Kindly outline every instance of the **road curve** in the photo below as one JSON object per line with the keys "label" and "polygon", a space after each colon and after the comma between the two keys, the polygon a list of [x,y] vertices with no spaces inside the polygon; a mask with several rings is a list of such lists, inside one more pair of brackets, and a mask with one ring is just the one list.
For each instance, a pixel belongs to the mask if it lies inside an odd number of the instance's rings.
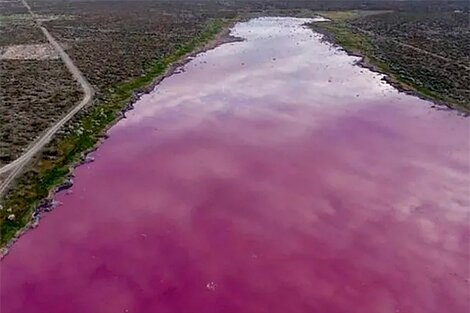
{"label": "road curve", "polygon": [[20,0],[28,10],[28,11],[49,42],[55,49],[71,74],[80,85],[84,95],[81,101],[76,105],[63,117],[48,129],[40,138],[36,140],[26,152],[18,158],[10,163],[0,168],[0,174],[9,173],[4,180],[0,182],[0,197],[4,193],[9,184],[13,181],[23,168],[32,158],[39,151],[49,142],[54,134],[68,121],[78,112],[92,101],[94,93],[93,88],[60,45],[43,25],[26,1],[27,0]]}

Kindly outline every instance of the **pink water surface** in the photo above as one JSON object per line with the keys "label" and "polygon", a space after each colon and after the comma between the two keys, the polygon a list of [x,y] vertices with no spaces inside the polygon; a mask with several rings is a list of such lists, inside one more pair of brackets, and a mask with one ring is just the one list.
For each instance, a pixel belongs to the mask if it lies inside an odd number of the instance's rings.
{"label": "pink water surface", "polygon": [[381,81],[381,76],[353,64],[357,59],[319,41],[321,37],[302,27],[303,19],[263,18],[236,25],[233,33],[248,40],[218,47],[200,55],[186,65],[183,72],[164,80],[153,92],[142,97],[131,113],[109,131],[110,137],[93,155],[96,161],[76,168],[74,188],[55,197],[61,204],[15,244],[1,264],[1,313],[118,313],[220,313],[463,313],[469,310],[469,207],[470,165],[469,120],[454,112],[432,108],[431,103],[403,94]]}

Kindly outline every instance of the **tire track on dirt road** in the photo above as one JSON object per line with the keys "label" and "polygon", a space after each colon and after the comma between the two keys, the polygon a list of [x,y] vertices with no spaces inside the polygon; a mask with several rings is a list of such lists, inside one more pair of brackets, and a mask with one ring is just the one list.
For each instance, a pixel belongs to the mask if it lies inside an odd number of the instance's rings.
{"label": "tire track on dirt road", "polygon": [[63,117],[53,125],[33,143],[25,153],[15,160],[8,164],[0,168],[0,175],[2,174],[9,173],[4,180],[0,182],[0,196],[2,196],[10,184],[21,172],[24,167],[51,139],[58,130],[78,112],[92,101],[94,93],[93,88],[73,62],[69,56],[55,39],[43,25],[41,21],[32,10],[26,0],[21,0],[36,24],[41,30],[49,42],[59,54],[60,57],[65,64],[67,68],[74,78],[80,85],[84,95],[81,101],[74,107]]}

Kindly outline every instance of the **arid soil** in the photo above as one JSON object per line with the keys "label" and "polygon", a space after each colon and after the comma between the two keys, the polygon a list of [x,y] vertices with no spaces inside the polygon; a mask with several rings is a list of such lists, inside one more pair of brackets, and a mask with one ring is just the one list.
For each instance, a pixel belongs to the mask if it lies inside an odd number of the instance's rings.
{"label": "arid soil", "polygon": [[1,84],[0,93],[0,166],[7,164],[17,158],[31,143],[41,133],[70,109],[80,97],[80,90],[70,74],[61,61],[57,59],[57,54],[48,44],[40,29],[33,22],[25,8],[19,5],[10,7],[11,11],[5,10],[0,16],[0,80]]}
{"label": "arid soil", "polygon": [[0,60],[39,60],[58,59],[59,55],[50,44],[34,44],[12,45],[0,48]]}
{"label": "arid soil", "polygon": [[62,115],[79,100],[81,93],[76,83],[60,60],[0,60],[0,79],[2,83],[0,91],[0,164],[5,164],[11,162],[22,153],[34,139],[52,123]]}

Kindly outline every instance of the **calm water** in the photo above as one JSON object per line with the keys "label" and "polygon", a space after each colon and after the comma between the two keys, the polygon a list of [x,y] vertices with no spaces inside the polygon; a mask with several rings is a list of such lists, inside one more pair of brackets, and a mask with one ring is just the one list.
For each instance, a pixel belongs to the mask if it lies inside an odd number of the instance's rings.
{"label": "calm water", "polygon": [[40,227],[22,237],[1,264],[1,313],[108,313],[125,312],[148,313],[287,313],[397,313],[465,313],[469,306],[469,207],[470,165],[469,120],[453,112],[435,110],[430,103],[398,92],[381,80],[381,76],[353,64],[357,59],[320,42],[320,37],[300,25],[306,20],[281,18],[264,18],[237,25],[232,33],[248,40],[227,44],[197,56],[181,72],[163,81],[153,92],[142,97],[128,117],[110,130],[110,137],[93,155],[97,161],[77,168],[74,188],[55,196],[61,205],[41,221]]}

